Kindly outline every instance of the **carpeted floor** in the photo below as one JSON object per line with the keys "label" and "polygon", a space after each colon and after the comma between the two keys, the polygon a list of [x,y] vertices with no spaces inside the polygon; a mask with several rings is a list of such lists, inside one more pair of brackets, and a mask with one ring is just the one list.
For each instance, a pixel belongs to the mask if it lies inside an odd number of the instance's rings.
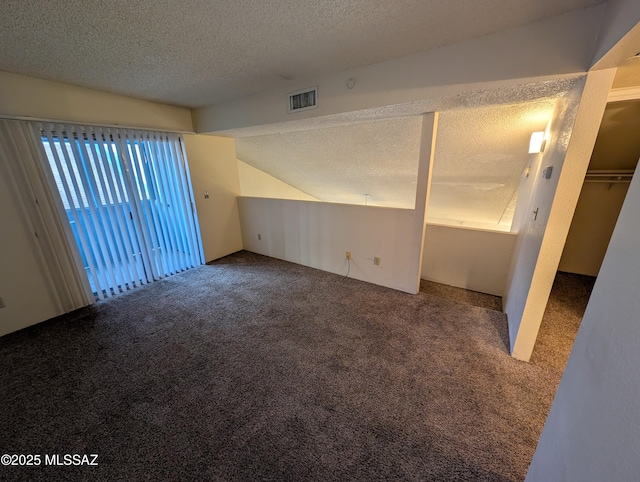
{"label": "carpeted floor", "polygon": [[0,466],[1,480],[201,480],[336,481],[359,480],[474,481],[523,481],[561,374],[555,367],[522,363],[508,356],[505,314],[421,293],[415,296],[243,251],[208,265],[169,278],[117,298],[0,338],[0,448],[12,454],[99,454],[96,466]]}
{"label": "carpeted floor", "polygon": [[502,311],[502,297],[491,295],[456,287],[425,280],[420,280],[420,291],[429,295],[447,299],[460,303],[471,305],[497,311]]}
{"label": "carpeted floor", "polygon": [[562,372],[565,367],[582,319],[586,310],[587,304],[595,283],[596,277],[562,272],[558,272],[555,278],[530,362],[534,364],[548,366]]}

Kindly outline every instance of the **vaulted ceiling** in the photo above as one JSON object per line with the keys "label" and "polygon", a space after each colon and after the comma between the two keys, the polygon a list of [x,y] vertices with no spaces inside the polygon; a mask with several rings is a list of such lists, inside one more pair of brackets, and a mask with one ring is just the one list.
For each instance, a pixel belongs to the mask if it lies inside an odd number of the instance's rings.
{"label": "vaulted ceiling", "polygon": [[183,106],[198,107],[276,87],[292,79],[305,79],[388,60],[504,30],[602,2],[598,0],[423,0],[393,0],[381,1],[359,0],[247,0],[225,1],[197,0],[113,0],[106,2],[95,0],[20,0],[0,2],[0,70]]}
{"label": "vaulted ceiling", "polygon": [[528,152],[530,137],[533,131],[544,131],[553,115],[556,100],[547,99],[515,105],[489,106],[441,113],[437,138],[428,216],[430,220],[465,225],[488,227],[503,227],[508,230],[511,226],[521,178],[525,168],[531,162],[531,156]]}
{"label": "vaulted ceiling", "polygon": [[323,201],[357,204],[369,203],[373,205],[414,209],[422,122],[422,117],[412,116],[372,122],[235,139],[238,158]]}
{"label": "vaulted ceiling", "polygon": [[[406,116],[379,121],[236,138],[236,147],[238,158],[323,201],[407,208],[414,208],[421,129],[421,116]],[[440,113],[433,170],[429,217],[433,221],[510,228],[521,174],[530,160],[528,149],[531,132],[544,130],[552,116],[556,99],[548,98],[531,102],[507,105],[494,105],[447,111]]]}

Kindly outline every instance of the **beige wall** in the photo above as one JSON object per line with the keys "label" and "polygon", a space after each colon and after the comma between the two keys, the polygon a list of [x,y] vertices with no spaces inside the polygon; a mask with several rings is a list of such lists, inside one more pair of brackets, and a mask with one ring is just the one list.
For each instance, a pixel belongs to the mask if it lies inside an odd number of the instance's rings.
{"label": "beige wall", "polygon": [[256,197],[316,201],[320,200],[278,179],[271,175],[240,160],[237,160],[237,166],[240,184],[241,196]]}
{"label": "beige wall", "polygon": [[514,233],[428,224],[426,227],[421,275],[423,279],[480,292],[500,296],[504,294],[507,276],[517,237]]}
{"label": "beige wall", "polygon": [[74,86],[0,71],[0,115],[7,117],[22,117],[90,124],[109,125],[189,132],[193,131],[190,109],[177,107]]}
{"label": "beige wall", "polygon": [[629,185],[625,183],[611,184],[586,182],[582,189],[558,269],[562,271],[592,276],[597,276],[609,243],[616,222],[625,198]]}
{"label": "beige wall", "polygon": [[[190,171],[206,261],[210,261],[243,249],[236,197],[240,195],[240,187],[236,159],[235,147],[233,139],[213,136],[184,134],[184,139]],[[209,198],[205,198],[204,191],[208,192]]]}

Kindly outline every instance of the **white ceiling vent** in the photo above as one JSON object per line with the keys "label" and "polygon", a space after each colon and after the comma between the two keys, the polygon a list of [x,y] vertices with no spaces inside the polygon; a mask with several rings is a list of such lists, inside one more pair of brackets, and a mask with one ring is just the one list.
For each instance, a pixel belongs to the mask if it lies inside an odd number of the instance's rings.
{"label": "white ceiling vent", "polygon": [[290,113],[317,108],[317,86],[315,87],[309,88],[294,92],[289,93],[288,106],[288,112]]}

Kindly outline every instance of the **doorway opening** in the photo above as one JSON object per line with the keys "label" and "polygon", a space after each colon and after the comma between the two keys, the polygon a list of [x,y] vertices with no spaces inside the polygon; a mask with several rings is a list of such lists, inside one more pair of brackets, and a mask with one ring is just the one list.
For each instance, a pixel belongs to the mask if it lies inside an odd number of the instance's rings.
{"label": "doorway opening", "polygon": [[640,100],[610,102],[606,107],[577,206],[568,235],[531,359],[531,363],[543,363],[563,371],[594,285],[640,156]]}

